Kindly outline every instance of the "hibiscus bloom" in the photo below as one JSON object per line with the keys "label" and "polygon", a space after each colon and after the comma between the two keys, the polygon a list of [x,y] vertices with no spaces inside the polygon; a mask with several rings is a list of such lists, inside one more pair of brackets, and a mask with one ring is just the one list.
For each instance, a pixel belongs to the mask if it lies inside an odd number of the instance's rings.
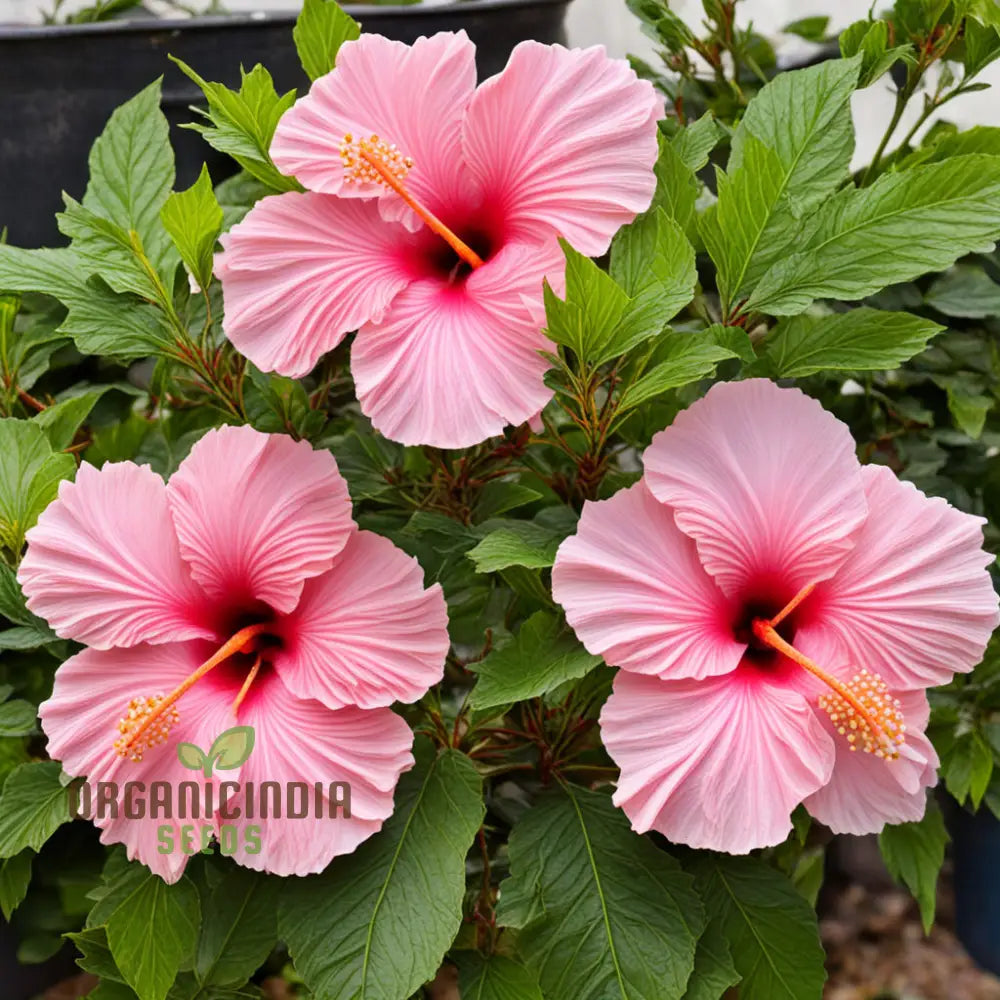
{"label": "hibiscus bloom", "polygon": [[[323,818],[256,818],[217,813],[201,820],[218,833],[224,822],[237,825],[240,864],[283,875],[315,873],[374,833],[392,812],[395,784],[412,762],[410,728],[387,707],[395,701],[414,701],[441,678],[448,644],[446,607],[438,584],[425,591],[420,566],[386,539],[356,528],[345,483],[331,455],[282,436],[261,434],[248,426],[209,431],[167,484],[149,468],[129,462],[81,467],[74,484],[67,482],[28,535],[28,549],[18,573],[28,604],[62,636],[89,646],[58,668],[52,696],[39,709],[49,753],[70,774],[96,783],[167,782],[173,787],[200,776],[181,765],[176,745],[184,741],[206,751],[221,733],[238,725],[254,727],[256,749],[242,766],[210,779],[217,791],[220,781],[264,783],[324,785]],[[183,852],[159,853],[158,828],[168,824],[178,844],[187,818],[128,818],[122,813],[97,818],[104,843],[119,843],[169,882],[179,878],[186,861]],[[330,782],[349,782],[351,818],[328,818]],[[247,825],[260,826],[260,853],[248,852]]]}
{"label": "hibiscus bloom", "polygon": [[538,351],[554,349],[544,334],[543,277],[560,288],[565,262],[556,237],[562,236],[584,255],[602,255],[616,231],[649,207],[654,191],[661,98],[624,61],[608,59],[602,46],[580,51],[526,41],[515,49],[505,70],[476,88],[475,47],[463,31],[420,38],[412,46],[370,34],[342,46],[334,69],[280,120],[271,149],[276,164],[310,190],[264,199],[225,237],[216,270],[223,283],[226,335],[259,368],[301,378],[353,329],[352,369],[362,410],[383,434],[402,443],[457,447],[473,445],[539,413],[552,394],[542,383],[547,364]]}
{"label": "hibiscus bloom", "polygon": [[998,622],[998,599],[985,568],[994,558],[982,550],[982,519],[960,512],[941,499],[927,497],[884,467],[859,465],[848,429],[799,390],[779,388],[765,379],[717,385],[654,438],[644,457],[645,479],[605,501],[586,504],[577,534],[561,546],[553,573],[553,593],[587,649],[621,668],[600,719],[605,746],[622,771],[615,797],[638,831],[657,830],[673,841],[733,853],[780,843],[791,829],[790,813],[800,803],[835,832],[860,834],[921,817],[938,762],[924,731],[929,716],[925,689],[974,668]]}

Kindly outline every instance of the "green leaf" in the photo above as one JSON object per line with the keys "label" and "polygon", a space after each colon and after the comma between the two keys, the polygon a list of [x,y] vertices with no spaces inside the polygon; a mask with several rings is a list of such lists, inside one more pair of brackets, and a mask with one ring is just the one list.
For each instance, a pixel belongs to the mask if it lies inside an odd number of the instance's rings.
{"label": "green leaf", "polygon": [[924,350],[929,340],[945,328],[912,313],[894,313],[863,307],[845,312],[824,316],[802,315],[784,319],[768,335],[764,342],[764,352],[759,363],[762,370],[774,378],[798,378],[825,371],[890,370]]}
{"label": "green leaf", "polygon": [[14,571],[0,561],[0,614],[16,624],[36,629],[46,635],[49,641],[56,638],[55,633],[50,630],[44,621],[31,613],[26,607],[24,596],[18,583]]}
{"label": "green leaf", "polygon": [[135,232],[141,241],[146,253],[155,266],[162,265],[169,243],[159,220],[160,210],[168,196],[174,180],[174,155],[170,144],[168,122],[160,108],[161,80],[157,80],[113,112],[106,127],[91,149],[89,160],[90,179],[83,201],[83,207],[114,224],[127,234]]}
{"label": "green leaf", "polygon": [[163,324],[159,310],[152,306],[138,303],[130,297],[115,294],[97,280],[88,278],[76,256],[68,249],[26,250],[0,244],[0,287],[21,291],[40,292],[55,297],[68,308],[68,314],[57,332],[73,338],[81,353],[125,359],[132,359],[157,353],[172,345],[173,341]]}
{"label": "green leaf", "polygon": [[293,38],[303,67],[310,79],[315,80],[329,72],[334,68],[338,51],[344,42],[358,39],[361,27],[333,0],[306,0],[293,30]]}
{"label": "green leaf", "polygon": [[194,970],[199,983],[210,985],[242,984],[247,981],[266,960],[277,939],[277,912],[281,881],[242,867],[230,867],[220,882],[204,895],[202,901],[203,918]]}
{"label": "green leaf", "polygon": [[141,1000],[164,1000],[178,973],[191,958],[196,944],[200,919],[199,892],[186,876],[170,886],[143,866],[134,864],[127,866],[107,883],[107,893],[99,903],[111,953],[124,981],[132,988]]}
{"label": "green leaf", "polygon": [[974,808],[978,808],[982,798],[989,786],[995,765],[993,750],[981,733],[973,729],[965,732],[951,743],[941,749],[941,770],[948,792],[962,805],[970,797]]}
{"label": "green leaf", "polygon": [[85,929],[74,933],[65,934],[81,953],[76,962],[83,970],[104,979],[123,983],[122,975],[114,961],[108,944],[106,931],[103,926]]}
{"label": "green leaf", "polygon": [[670,145],[681,161],[685,165],[692,171],[699,171],[706,165],[710,154],[725,133],[715,120],[711,112],[707,112],[700,118],[681,129],[670,141]]}
{"label": "green leaf", "polygon": [[190,188],[183,192],[171,193],[160,212],[162,222],[178,250],[185,265],[201,289],[207,289],[212,282],[215,245],[223,225],[223,211],[216,199],[207,165],[203,165],[199,178]]}
{"label": "green leaf", "polygon": [[208,756],[204,754],[202,750],[194,744],[186,742],[179,742],[177,746],[177,757],[182,766],[191,770],[201,771],[208,762]]}
{"label": "green leaf", "polygon": [[559,240],[567,259],[565,300],[558,298],[547,283],[544,289],[548,336],[554,341],[569,348],[582,360],[598,363],[598,359],[615,356],[617,344],[615,335],[630,303],[629,297],[610,275],[604,271],[591,259],[579,253],[564,241]]}
{"label": "green leaf", "polygon": [[971,392],[956,382],[947,386],[948,407],[956,426],[971,438],[978,439],[983,431],[987,415],[997,402],[994,398]]}
{"label": "green leaf", "polygon": [[255,743],[255,732],[253,727],[246,725],[233,727],[225,731],[215,739],[208,753],[208,759],[213,763],[216,770],[232,770],[242,765],[250,756],[253,751]]}
{"label": "green leaf", "polygon": [[28,701],[17,699],[0,704],[0,738],[7,737],[22,737],[30,734],[35,731],[37,711],[35,706]]}
{"label": "green leaf", "polygon": [[[350,856],[335,860],[322,875],[283,883],[279,911],[279,933],[286,942],[297,969],[314,994],[348,1000],[401,1000],[434,976],[461,923],[466,855],[484,815],[480,777],[470,760],[455,750],[436,755],[428,740],[419,737],[414,748],[416,767],[402,776],[396,791],[394,813],[381,830]],[[413,919],[416,895],[419,895],[420,918]]]}
{"label": "green leaf", "polygon": [[839,41],[841,52],[844,57],[850,57],[860,53],[862,58],[862,65],[858,84],[859,88],[867,88],[883,76],[897,61],[902,60],[912,63],[916,61],[911,44],[889,48],[889,32],[888,23],[883,20],[870,21],[862,20],[852,24],[841,33]]}
{"label": "green leaf", "polygon": [[69,455],[54,453],[42,429],[31,422],[12,419],[0,419],[0,549],[7,547],[17,558],[23,546],[25,533],[35,524],[39,515],[56,496],[60,482],[73,476],[76,469],[75,459]]}
{"label": "green leaf", "polygon": [[32,865],[35,854],[32,850],[26,849],[0,863],[0,913],[7,922],[10,918],[25,897],[31,880]]}
{"label": "green leaf", "polygon": [[908,281],[926,272],[944,270],[965,253],[990,251],[1000,236],[1000,157],[969,155],[881,176],[869,189],[846,189],[828,200],[801,228],[794,241],[795,252],[774,264],[765,274],[751,296],[746,308],[781,316],[802,312],[817,298],[859,299],[893,283]]}
{"label": "green leaf", "polygon": [[623,414],[667,391],[712,375],[720,361],[737,356],[734,351],[721,345],[708,330],[700,334],[670,333],[658,343],[655,356],[656,362],[647,372],[623,391],[619,402],[618,413]]}
{"label": "green leaf", "polygon": [[241,69],[241,85],[239,91],[234,91],[221,84],[206,81],[182,61],[170,56],[180,69],[201,88],[208,102],[208,112],[194,109],[208,120],[208,124],[194,123],[184,126],[200,133],[212,147],[233,157],[243,169],[273,190],[280,192],[303,189],[294,179],[284,176],[273,163],[269,150],[278,121],[295,100],[295,90],[280,96],[276,92],[271,76],[263,66],[257,64],[249,74]]}
{"label": "green leaf", "polygon": [[938,875],[943,864],[946,846],[949,840],[941,813],[934,801],[929,799],[924,817],[920,821],[885,827],[879,837],[879,844],[884,861],[893,878],[906,885],[919,903],[925,933],[929,933],[934,921]]}
{"label": "green leaf", "polygon": [[816,913],[785,876],[757,858],[706,853],[693,858],[691,869],[696,875],[710,923],[717,922],[729,944],[734,966],[742,978],[739,989],[740,1000],[821,1000],[825,980],[824,953],[819,937]]}
{"label": "green leaf", "polygon": [[466,553],[479,573],[492,573],[513,566],[521,566],[534,569],[547,568],[553,566],[559,545],[566,536],[565,531],[533,522],[511,520],[503,527],[491,532],[473,548]]}
{"label": "green leaf", "polygon": [[1000,285],[993,281],[980,265],[959,263],[932,283],[925,296],[925,303],[947,316],[978,319],[990,317],[1000,317]]}
{"label": "green leaf", "polygon": [[1000,30],[994,25],[982,23],[974,18],[967,18],[965,22],[964,35],[964,51],[963,66],[966,80],[970,80],[998,58],[1000,58]]}
{"label": "green leaf", "polygon": [[777,259],[788,252],[788,237],[798,217],[825,198],[847,177],[854,141],[849,102],[858,78],[860,59],[831,60],[812,67],[779,75],[752,100],[734,136],[727,173],[718,175],[718,203],[699,220],[699,228],[707,248],[718,269],[718,278],[727,311]]}
{"label": "green leaf", "polygon": [[652,207],[665,212],[678,223],[686,234],[691,235],[694,229],[696,204],[701,188],[693,167],[684,159],[692,157],[690,151],[661,135],[659,156],[654,169],[657,179],[657,187]]}
{"label": "green leaf", "polygon": [[626,333],[615,338],[615,354],[623,353],[636,343],[662,332],[668,322],[692,300],[697,280],[694,249],[679,224],[661,209],[654,208],[620,231],[611,246],[610,275],[632,300],[622,320]]}
{"label": "green leaf", "polygon": [[796,35],[808,41],[817,42],[823,41],[826,36],[830,21],[830,16],[818,15],[801,18],[791,22],[782,28],[783,33]]}
{"label": "green leaf", "polygon": [[99,389],[82,393],[63,400],[48,407],[32,418],[32,422],[43,429],[54,451],[62,451],[71,445],[76,433],[106,390]]}
{"label": "green leaf", "polygon": [[588,653],[559,617],[548,612],[540,611],[531,616],[521,627],[515,638],[480,661],[469,665],[469,669],[477,674],[478,679],[470,698],[470,704],[477,709],[489,708],[540,696],[568,680],[583,677],[601,662],[601,658]]}
{"label": "green leaf", "polygon": [[916,151],[900,165],[904,168],[921,163],[940,162],[954,157],[979,153],[994,156],[1000,155],[1000,127],[986,126],[976,126],[971,129],[946,135],[940,138],[934,143]]}
{"label": "green leaf", "polygon": [[59,826],[71,820],[68,793],[60,780],[61,766],[53,761],[21,764],[7,776],[0,799],[0,859],[10,858],[27,848],[38,852]]}
{"label": "green leaf", "polygon": [[527,967],[537,974],[546,1000],[681,1000],[693,969],[696,943],[704,927],[703,911],[691,881],[673,858],[631,830],[627,820],[606,795],[566,784],[559,793],[542,798],[513,828],[509,847],[511,876],[502,883],[497,916],[500,924],[517,927],[516,949]]}
{"label": "green leaf", "polygon": [[460,951],[454,953],[452,958],[458,969],[459,992],[462,1000],[544,1000],[536,978],[528,969],[511,959],[499,954],[485,956],[478,952]]}
{"label": "green leaf", "polygon": [[687,986],[684,1000],[719,1000],[729,988],[738,984],[742,978],[733,964],[728,942],[719,920],[709,922],[697,943],[694,970]]}

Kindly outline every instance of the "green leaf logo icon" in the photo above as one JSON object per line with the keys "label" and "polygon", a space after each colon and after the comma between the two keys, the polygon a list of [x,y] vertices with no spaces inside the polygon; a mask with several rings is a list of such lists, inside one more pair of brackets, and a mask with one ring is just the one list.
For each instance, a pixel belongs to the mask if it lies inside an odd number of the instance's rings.
{"label": "green leaf logo icon", "polygon": [[243,764],[252,753],[255,743],[255,732],[252,726],[237,726],[223,732],[216,738],[207,754],[194,744],[182,742],[177,745],[177,757],[182,766],[191,770],[201,770],[206,778],[211,777],[213,770],[232,770]]}

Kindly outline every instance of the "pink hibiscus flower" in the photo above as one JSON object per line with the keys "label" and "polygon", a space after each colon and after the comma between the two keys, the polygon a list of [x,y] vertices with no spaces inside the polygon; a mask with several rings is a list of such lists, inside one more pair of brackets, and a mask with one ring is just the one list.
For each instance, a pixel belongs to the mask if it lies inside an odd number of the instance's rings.
{"label": "pink hibiscus flower", "polygon": [[638,831],[657,830],[673,841],[737,854],[782,842],[791,828],[790,813],[800,803],[835,832],[860,834],[921,817],[938,762],[924,731],[929,716],[925,689],[974,668],[999,620],[997,597],[985,568],[994,558],[982,550],[982,521],[918,491],[883,467],[859,465],[848,429],[799,390],[779,388],[765,379],[717,385],[654,438],[644,457],[645,479],[605,501],[586,504],[577,533],[561,546],[553,573],[553,593],[587,649],[621,668],[600,720],[605,746],[622,771],[615,797]]}
{"label": "pink hibiscus flower", "polygon": [[[28,535],[28,549],[17,574],[31,607],[61,635],[89,646],[58,668],[52,696],[39,709],[49,753],[71,776],[86,776],[95,791],[99,782],[167,783],[173,788],[200,776],[181,765],[176,744],[186,741],[206,751],[220,734],[237,725],[254,727],[255,749],[244,765],[208,779],[219,789],[220,782],[279,783],[282,799],[290,782],[322,784],[322,816],[259,818],[219,809],[201,821],[218,833],[224,824],[236,825],[239,863],[281,875],[315,873],[377,831],[392,811],[396,780],[411,765],[412,730],[387,706],[416,699],[441,678],[448,645],[446,604],[438,584],[425,591],[420,566],[386,539],[356,528],[348,492],[332,455],[286,437],[262,434],[246,426],[209,431],[167,484],[150,469],[127,462],[80,468],[75,484],[67,482]],[[187,859],[181,850],[160,853],[159,829],[167,824],[179,845],[186,822],[175,811],[173,818],[98,816],[104,843],[119,842],[168,882],[179,878]],[[329,818],[330,782],[349,782],[351,818]],[[259,825],[260,853],[250,853],[246,827]],[[223,798],[241,794],[231,786]]]}
{"label": "pink hibiscus flower", "polygon": [[271,151],[277,165],[310,190],[264,199],[224,239],[217,266],[225,301],[225,332],[236,347],[262,369],[300,378],[353,329],[352,369],[362,410],[385,436],[404,443],[454,447],[470,446],[538,414],[552,395],[542,382],[547,363],[537,352],[554,348],[544,335],[543,277],[560,288],[565,265],[557,235],[588,256],[605,253],[615,232],[649,207],[654,191],[661,98],[622,61],[609,59],[601,46],[580,51],[526,41],[515,49],[505,70],[476,88],[475,47],[463,31],[419,39],[411,46],[368,34],[341,47],[335,68],[280,120]]}

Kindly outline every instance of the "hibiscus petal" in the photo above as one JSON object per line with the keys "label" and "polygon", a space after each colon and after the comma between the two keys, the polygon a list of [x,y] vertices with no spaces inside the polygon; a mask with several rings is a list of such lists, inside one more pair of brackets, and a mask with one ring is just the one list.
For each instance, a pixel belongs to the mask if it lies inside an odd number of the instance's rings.
{"label": "hibiscus petal", "polygon": [[874,667],[893,689],[907,690],[945,684],[955,672],[969,672],[981,660],[992,631],[1000,622],[997,596],[986,568],[995,558],[983,550],[983,519],[961,512],[940,498],[928,498],[909,483],[901,481],[886,467],[868,466],[861,470],[870,512],[853,550],[834,577],[820,586],[811,598],[814,608],[796,641],[808,655],[847,658],[858,667]]}
{"label": "hibiscus petal", "polygon": [[698,678],[725,673],[735,669],[747,647],[735,641],[727,627],[728,602],[700,564],[694,543],[675,526],[670,509],[656,501],[642,481],[606,501],[585,503],[577,533],[560,546],[553,571],[553,597],[566,611],[567,620],[589,651],[624,669],[665,679]]}
{"label": "hibiscus petal", "polygon": [[384,222],[374,205],[322,195],[291,192],[262,200],[221,241],[225,250],[216,259],[215,270],[223,285],[225,333],[237,349],[262,369],[297,378],[308,374],[323,355],[337,346],[347,334],[368,321],[379,321],[392,301],[412,278],[404,257],[414,238],[401,226]]}
{"label": "hibiscus petal", "polygon": [[833,738],[836,749],[836,762],[829,782],[805,800],[805,805],[812,816],[838,834],[862,835],[881,831],[884,825],[918,821],[923,817],[926,805],[926,788],[936,785],[938,758],[924,732],[929,716],[929,706],[924,692],[892,692],[892,696],[900,700],[907,728],[905,741],[898,760],[885,760],[860,751],[851,751],[846,740],[836,734],[834,726],[824,712],[818,712],[821,722]]}
{"label": "hibiscus petal", "polygon": [[833,741],[806,700],[796,692],[771,683],[766,674],[751,668],[720,677],[703,680],[664,681],[620,671],[600,719],[603,742],[622,771],[613,801],[625,811],[637,833],[655,829],[674,842],[736,854],[782,842],[792,828],[790,813],[801,801],[828,781],[834,762]]}
{"label": "hibiscus petal", "polygon": [[183,560],[168,512],[165,482],[148,467],[125,462],[106,465],[100,470],[86,463],[80,467],[75,483],[62,482],[57,500],[50,504],[27,535],[28,549],[17,574],[31,611],[47,620],[59,635],[102,649],[148,642],[171,642],[210,634],[199,625],[196,610],[204,599]]}
{"label": "hibiscus petal", "polygon": [[527,41],[516,46],[504,71],[480,85],[469,107],[463,130],[464,157],[493,204],[499,205],[515,238],[544,238],[555,231],[587,256],[605,253],[615,232],[650,206],[656,183],[653,168],[658,156],[657,122],[663,115],[663,103],[650,83],[639,79],[626,61],[609,59],[601,46],[579,51]]}
{"label": "hibiscus petal", "polygon": [[475,47],[463,31],[419,38],[412,46],[371,33],[341,46],[334,71],[314,82],[308,95],[297,102],[280,120],[270,151],[278,167],[312,190],[347,197],[384,197],[388,207],[402,207],[400,197],[379,184],[345,184],[340,148],[347,134],[357,140],[375,135],[415,161],[406,179],[407,190],[434,213],[449,205],[468,187],[461,151],[461,125],[476,84]]}
{"label": "hibiscus petal", "polygon": [[285,436],[263,434],[246,425],[212,430],[197,443],[171,479],[167,491],[182,554],[191,567],[191,573],[209,595],[234,607],[242,601],[262,601],[281,614],[294,609],[306,580],[327,571],[356,528],[347,487],[331,454]]}
{"label": "hibiscus petal", "polygon": [[332,709],[353,705],[368,709],[391,705],[394,701],[413,702],[441,679],[449,645],[447,608],[439,584],[424,590],[423,572],[416,560],[379,535],[363,531],[354,534],[330,570],[307,584],[295,612],[282,624],[285,646],[276,656],[275,665],[287,686],[300,698],[316,698]]}
{"label": "hibiscus petal", "polygon": [[542,380],[548,364],[537,352],[554,348],[541,331],[540,311],[544,276],[561,274],[564,262],[556,244],[541,246],[510,245],[466,278],[464,284],[449,285],[436,278],[415,281],[394,301],[383,322],[364,325],[352,348],[352,369],[361,408],[380,432],[392,440],[411,445],[424,444],[447,448],[468,447],[500,433],[506,424],[522,424],[540,411],[553,396]]}
{"label": "hibiscus petal", "polygon": [[853,441],[846,426],[797,389],[782,389],[767,380],[755,379],[732,383],[720,383],[675,419],[673,425],[656,435],[643,457],[648,485],[656,498],[673,509],[678,527],[696,542],[703,565],[727,594],[736,597],[762,580],[777,579],[790,589],[786,601],[800,588],[832,576],[854,546],[854,535],[866,516],[867,506]]}
{"label": "hibiscus petal", "polygon": [[[280,875],[305,875],[322,871],[334,857],[347,854],[380,829],[393,810],[394,791],[400,775],[414,765],[411,750],[413,735],[406,723],[389,709],[363,710],[352,707],[333,712],[317,701],[299,699],[289,692],[277,674],[271,674],[256,697],[249,698],[240,712],[240,723],[254,726],[256,747],[241,771],[242,789],[227,805],[230,817],[241,811],[235,820],[219,815],[219,826],[232,825],[238,830],[236,860],[245,867]],[[246,816],[246,783],[253,782],[259,795],[262,782],[278,782],[282,817]],[[350,816],[330,815],[328,792],[331,781],[349,784]],[[309,786],[294,793],[296,806],[304,794],[309,814],[301,818],[287,816],[288,788],[295,781]],[[247,850],[250,826],[258,827],[260,850],[255,854]],[[316,782],[322,786],[322,818],[317,817],[314,802]],[[223,844],[228,834],[220,830]]]}
{"label": "hibiscus petal", "polygon": [[[170,853],[160,853],[159,828],[169,826],[176,846],[180,844],[180,828],[193,821],[174,815],[170,818],[148,815],[153,782],[166,782],[176,789],[181,781],[196,781],[200,789],[206,781],[200,773],[183,768],[175,752],[179,742],[188,742],[207,750],[216,736],[232,724],[227,701],[214,698],[209,688],[197,684],[177,702],[179,720],[164,745],[146,751],[141,762],[120,759],[113,749],[118,724],[133,697],[168,693],[212,654],[212,646],[202,641],[106,650],[87,649],[66,661],[56,673],[52,696],[38,709],[43,730],[48,738],[47,752],[72,776],[87,776],[91,789],[91,803],[97,804],[98,781],[117,783],[116,816],[107,811],[93,820],[102,829],[101,842],[125,844],[129,859],[137,858],[169,883],[179,879],[187,859],[180,847]],[[135,801],[148,804],[142,818],[128,818],[124,812],[128,782],[140,782]]]}

